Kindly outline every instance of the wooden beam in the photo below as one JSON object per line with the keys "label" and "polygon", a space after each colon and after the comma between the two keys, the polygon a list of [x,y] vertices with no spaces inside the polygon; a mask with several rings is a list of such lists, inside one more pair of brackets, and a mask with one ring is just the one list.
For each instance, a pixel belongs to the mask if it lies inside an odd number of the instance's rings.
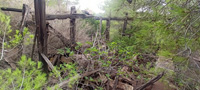
{"label": "wooden beam", "polygon": [[[70,34],[71,46],[73,47],[71,47],[73,51],[75,49],[76,41],[75,42],[76,30],[76,22],[75,24],[76,20],[74,17],[71,17],[70,20]],[[70,12],[71,15],[76,14],[76,10],[75,6],[72,6],[71,9],[71,14]]]}
{"label": "wooden beam", "polygon": [[1,10],[4,11],[9,11],[18,12],[22,12],[22,9],[10,8],[5,7],[1,7]]}
{"label": "wooden beam", "polygon": [[84,14],[79,14],[73,13],[75,14],[71,14],[59,15],[47,15],[46,18],[48,20],[63,19],[67,19],[74,18],[91,18],[95,16],[87,16]]}
{"label": "wooden beam", "polygon": [[125,18],[113,17],[109,18],[103,17],[99,17],[90,15],[88,16],[84,14],[68,14],[64,15],[47,15],[46,18],[48,20],[62,19],[75,18],[84,18],[82,19],[88,18],[92,18],[96,20],[110,20],[123,21],[126,19],[129,20],[133,20],[133,18],[129,17]]}
{"label": "wooden beam", "polygon": [[[94,18],[96,20],[101,20],[99,19],[106,20],[110,20],[108,19],[112,20],[121,21],[123,21],[127,18],[113,17],[109,18],[105,17],[101,17],[89,15],[81,14],[67,14],[57,15],[53,15],[47,14],[46,16],[46,20],[49,20],[62,19],[77,18],[84,18],[82,19],[89,18]],[[1,10],[6,11],[21,12],[22,12],[22,9],[10,8],[2,7]],[[128,16],[127,20],[133,20],[133,18],[129,17]]]}
{"label": "wooden beam", "polygon": [[38,48],[39,52],[38,50],[39,56],[39,60],[42,61],[44,70],[46,72],[48,72],[48,66],[46,62],[42,57],[40,53],[44,53],[42,54],[47,55],[47,38],[46,23],[46,19],[45,4],[45,0],[34,0],[35,12],[36,29],[37,31],[37,40]]}
{"label": "wooden beam", "polygon": [[[102,16],[102,20],[112,20],[119,21],[123,21],[127,18],[114,17],[109,17],[111,18],[107,17],[109,18],[103,17]],[[95,20],[100,20],[100,17],[94,17]],[[127,20],[133,20],[133,18],[129,17],[128,16]]]}

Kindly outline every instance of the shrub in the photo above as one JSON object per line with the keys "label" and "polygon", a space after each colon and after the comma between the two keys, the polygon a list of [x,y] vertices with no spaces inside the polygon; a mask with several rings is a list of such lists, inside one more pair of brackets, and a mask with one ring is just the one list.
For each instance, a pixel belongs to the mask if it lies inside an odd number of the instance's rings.
{"label": "shrub", "polygon": [[23,55],[18,63],[19,67],[14,70],[13,70],[9,68],[6,70],[0,70],[0,89],[3,90],[12,90],[17,89],[22,90],[20,89],[29,90],[33,89],[35,90],[39,90],[43,88],[43,87],[46,83],[47,77],[46,79],[46,74],[42,72],[42,63],[40,62],[35,62],[28,58],[24,55]]}

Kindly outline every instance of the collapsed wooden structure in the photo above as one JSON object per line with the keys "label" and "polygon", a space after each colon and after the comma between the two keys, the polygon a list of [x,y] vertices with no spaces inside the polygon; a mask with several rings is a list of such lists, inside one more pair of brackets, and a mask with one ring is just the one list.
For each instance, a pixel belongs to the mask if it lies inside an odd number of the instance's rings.
{"label": "collapsed wooden structure", "polygon": [[[35,18],[36,30],[33,47],[32,54],[32,56],[34,51],[35,45],[36,40],[37,42],[38,52],[39,56],[39,60],[43,62],[44,70],[47,71],[48,71],[48,67],[47,63],[41,55],[47,55],[47,42],[48,34],[47,36],[48,23],[46,22],[47,20],[64,19],[70,19],[70,39],[69,43],[66,43],[66,40],[61,39],[65,45],[69,45],[70,42],[70,46],[72,49],[73,50],[76,44],[75,37],[76,33],[76,22],[75,24],[76,19],[80,18],[84,19],[88,18],[92,18],[95,20],[100,20],[100,32],[101,30],[102,24],[102,20],[106,20],[106,24],[105,37],[108,42],[110,35],[109,37],[110,25],[110,21],[114,20],[117,21],[124,21],[123,29],[122,32],[122,36],[125,36],[125,31],[127,27],[127,21],[129,20],[133,20],[133,18],[128,17],[128,13],[126,13],[126,17],[125,18],[113,17],[99,17],[91,15],[79,14],[76,13],[76,9],[73,5],[71,8],[71,10],[70,14],[60,15],[52,15],[46,14],[45,7],[46,9],[45,0],[34,0],[34,4],[35,14],[34,13]],[[27,14],[31,12],[29,6],[24,4],[22,9],[10,8],[8,8],[2,7],[1,10],[6,11],[21,12],[22,14],[22,23],[20,27],[20,32],[23,32],[23,29],[26,22]],[[59,34],[60,36],[58,37],[62,38],[65,37],[60,34]],[[56,31],[56,33],[60,33],[58,32]]]}

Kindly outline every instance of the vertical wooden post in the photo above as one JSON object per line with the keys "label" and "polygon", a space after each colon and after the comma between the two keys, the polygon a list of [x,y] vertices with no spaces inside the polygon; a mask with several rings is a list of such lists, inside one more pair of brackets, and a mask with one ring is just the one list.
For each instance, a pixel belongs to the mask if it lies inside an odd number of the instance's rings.
{"label": "vertical wooden post", "polygon": [[[72,47],[70,48],[74,49],[76,44],[75,38],[76,32],[76,24],[75,23],[76,19],[74,18],[70,18],[70,35],[71,45]],[[76,14],[76,10],[75,6],[72,6],[71,9],[71,14],[70,12],[71,15]]]}
{"label": "vertical wooden post", "polygon": [[110,32],[109,34],[110,30],[110,19],[108,20],[106,20],[106,29],[105,33],[106,41],[109,41],[109,36]]}
{"label": "vertical wooden post", "polygon": [[20,33],[23,37],[23,32],[25,25],[28,13],[29,13],[29,9],[28,5],[23,4],[22,14],[22,18],[20,27],[19,31],[20,29]]}
{"label": "vertical wooden post", "polygon": [[126,15],[124,22],[123,31],[122,32],[122,36],[125,36],[125,34],[127,27],[127,23],[128,13],[124,14]]}
{"label": "vertical wooden post", "polygon": [[23,19],[25,16],[26,9],[26,5],[24,4],[23,3],[22,12],[22,19],[20,29],[21,29],[23,23]]}
{"label": "vertical wooden post", "polygon": [[44,72],[48,72],[48,66],[47,64],[41,55],[42,52],[44,55],[47,55],[47,36],[46,23],[46,19],[45,4],[45,0],[34,0],[35,14],[36,27],[37,33],[37,40],[38,50],[39,56],[39,60],[42,61],[44,70],[46,71]]}
{"label": "vertical wooden post", "polygon": [[100,26],[99,24],[100,30],[100,38],[102,38],[102,33],[101,35],[102,31],[102,17],[100,17]]}

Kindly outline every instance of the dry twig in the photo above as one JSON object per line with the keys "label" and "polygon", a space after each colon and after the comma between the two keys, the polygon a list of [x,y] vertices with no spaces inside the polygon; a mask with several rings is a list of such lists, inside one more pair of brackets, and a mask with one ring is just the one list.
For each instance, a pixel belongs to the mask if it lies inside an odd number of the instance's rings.
{"label": "dry twig", "polygon": [[4,32],[3,40],[2,44],[2,48],[0,62],[3,58],[4,54],[4,46],[5,34],[7,33]]}
{"label": "dry twig", "polygon": [[163,71],[162,73],[158,75],[146,83],[141,86],[135,89],[138,90],[143,90],[147,87],[153,84],[163,77],[165,73]]}

